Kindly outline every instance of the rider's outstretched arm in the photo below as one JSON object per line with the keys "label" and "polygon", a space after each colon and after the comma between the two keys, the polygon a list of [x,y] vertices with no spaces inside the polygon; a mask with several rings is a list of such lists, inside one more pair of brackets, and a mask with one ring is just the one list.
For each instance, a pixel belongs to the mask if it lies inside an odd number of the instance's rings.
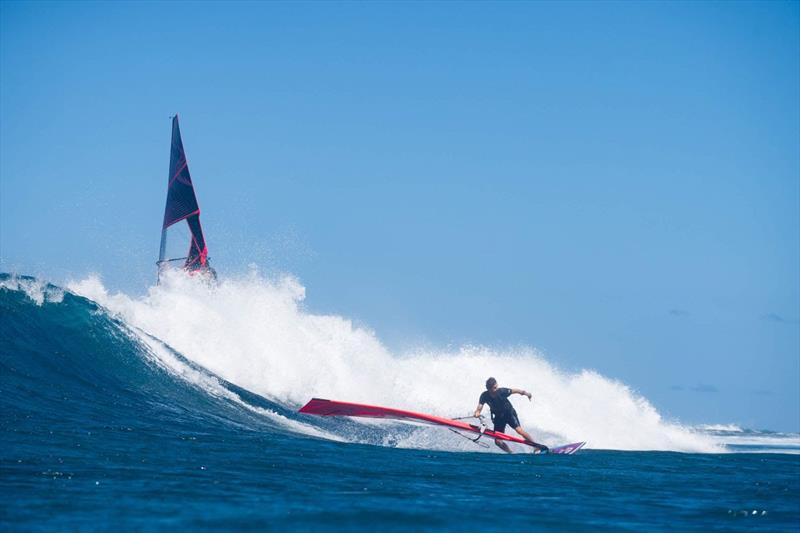
{"label": "rider's outstretched arm", "polygon": [[474,413],[474,415],[476,418],[480,416],[481,413],[484,406],[484,404],[480,403],[477,407]]}
{"label": "rider's outstretched arm", "polygon": [[532,396],[531,393],[521,389],[513,389],[512,387],[511,392],[513,394],[518,394],[522,395],[527,396],[530,400]]}

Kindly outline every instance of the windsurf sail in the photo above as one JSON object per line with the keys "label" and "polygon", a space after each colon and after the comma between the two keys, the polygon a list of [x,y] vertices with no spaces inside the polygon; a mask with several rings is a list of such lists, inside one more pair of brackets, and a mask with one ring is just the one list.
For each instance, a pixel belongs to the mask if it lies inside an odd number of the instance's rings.
{"label": "windsurf sail", "polygon": [[[454,430],[463,431],[505,441],[513,442],[537,448],[542,445],[524,439],[487,429],[482,425],[470,424],[461,420],[457,420],[404,410],[370,405],[313,398],[298,411],[301,413],[322,416],[344,416],[370,418],[392,419],[410,422],[418,422],[446,427]],[[551,449],[549,453],[573,453],[586,443],[575,443],[562,447]],[[571,451],[557,451],[561,449],[567,449]]]}
{"label": "windsurf sail", "polygon": [[[172,134],[167,196],[163,222],[159,258],[157,264],[159,268],[159,278],[163,268],[172,263],[183,263],[183,269],[189,272],[206,272],[215,277],[215,273],[209,263],[208,250],[200,221],[200,211],[190,173],[182,141],[177,114],[172,119]],[[188,251],[185,250],[188,241]]]}

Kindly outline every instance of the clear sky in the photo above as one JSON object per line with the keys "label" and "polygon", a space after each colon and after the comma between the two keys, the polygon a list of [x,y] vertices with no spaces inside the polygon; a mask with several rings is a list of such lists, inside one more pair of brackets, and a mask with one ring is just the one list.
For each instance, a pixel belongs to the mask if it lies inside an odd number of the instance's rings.
{"label": "clear sky", "polygon": [[444,3],[0,3],[0,270],[41,276],[57,282],[97,272],[111,288],[142,294],[154,280],[169,158],[170,115],[179,111],[185,147],[198,194],[212,260],[221,275],[244,272],[252,262],[265,271],[292,272],[307,286],[307,306],[314,311],[343,314],[367,325],[394,349],[469,343],[535,346],[564,369],[593,368],[640,391],[664,413],[688,422],[737,422],[748,427],[798,431],[800,427],[800,10],[798,2]]}

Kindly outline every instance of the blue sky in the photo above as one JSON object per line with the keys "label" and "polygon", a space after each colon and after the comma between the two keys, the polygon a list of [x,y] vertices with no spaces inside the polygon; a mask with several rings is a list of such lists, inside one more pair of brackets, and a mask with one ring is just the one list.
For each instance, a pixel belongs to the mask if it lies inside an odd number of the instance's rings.
{"label": "blue sky", "polygon": [[248,264],[297,275],[308,288],[308,309],[347,315],[371,327],[394,349],[469,343],[536,346],[566,369],[593,368],[632,385],[668,415],[690,422],[738,422],[749,427],[800,431],[800,6],[797,2],[643,3],[26,3],[2,2],[0,12],[0,268],[59,281],[98,272],[110,287],[138,294],[153,282],[168,165],[170,115],[178,111],[213,262],[221,274],[245,272]]}

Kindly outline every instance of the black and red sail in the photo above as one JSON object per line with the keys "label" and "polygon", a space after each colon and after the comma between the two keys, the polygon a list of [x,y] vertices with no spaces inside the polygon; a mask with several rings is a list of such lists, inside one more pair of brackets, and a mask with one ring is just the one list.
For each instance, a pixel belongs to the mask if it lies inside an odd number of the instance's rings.
{"label": "black and red sail", "polygon": [[[171,262],[183,261],[183,268],[188,271],[211,270],[208,261],[208,251],[200,222],[200,211],[190,173],[181,137],[177,115],[172,118],[172,136],[167,197],[163,222],[161,244],[158,264],[160,268]],[[176,240],[185,242],[188,236],[188,252],[181,251],[177,257],[170,257],[172,250],[168,250],[168,230],[170,230],[169,241]],[[184,225],[183,231],[171,231]],[[186,236],[185,228],[189,228]],[[181,250],[186,250],[185,245]]]}

